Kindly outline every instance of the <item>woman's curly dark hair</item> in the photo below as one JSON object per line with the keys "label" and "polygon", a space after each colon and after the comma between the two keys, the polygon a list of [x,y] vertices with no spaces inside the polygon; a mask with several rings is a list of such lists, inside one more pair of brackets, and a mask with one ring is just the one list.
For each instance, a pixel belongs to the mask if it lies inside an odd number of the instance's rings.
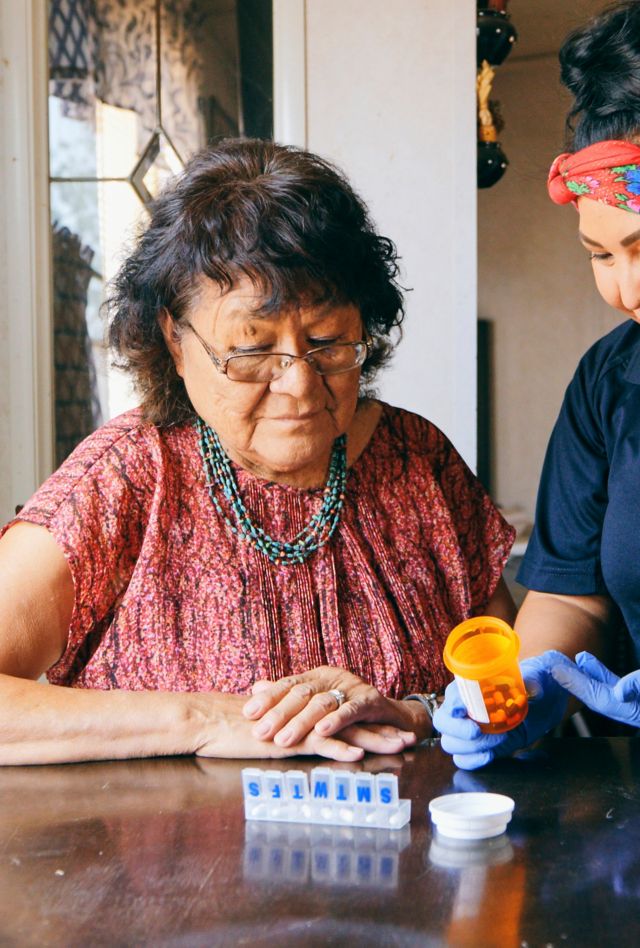
{"label": "woman's curly dark hair", "polygon": [[636,0],[612,3],[585,25],[570,33],[560,50],[561,80],[574,97],[574,103],[567,117],[567,132],[568,146],[575,151],[600,141],[611,139],[626,140],[636,139],[640,134],[640,2]]}
{"label": "woman's curly dark hair", "polygon": [[193,411],[162,334],[157,316],[166,309],[178,325],[186,314],[202,274],[227,292],[243,277],[249,277],[265,297],[261,307],[274,311],[294,303],[346,302],[358,307],[373,344],[362,370],[363,379],[370,380],[376,369],[388,359],[393,347],[391,331],[400,326],[404,312],[395,245],[376,233],[365,206],[341,173],[327,161],[305,151],[263,140],[227,139],[196,155],[150,208],[151,219],[114,280],[107,308],[110,316],[108,338],[121,366],[131,373],[139,393],[145,419],[159,425],[179,423],[193,416]]}

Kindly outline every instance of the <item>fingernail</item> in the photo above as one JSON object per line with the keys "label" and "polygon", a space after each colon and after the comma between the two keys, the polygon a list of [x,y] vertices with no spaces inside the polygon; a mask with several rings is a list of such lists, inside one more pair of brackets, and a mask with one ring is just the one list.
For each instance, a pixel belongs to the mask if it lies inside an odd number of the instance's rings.
{"label": "fingernail", "polygon": [[278,736],[280,743],[288,743],[292,736],[292,730],[288,729],[283,730]]}
{"label": "fingernail", "polygon": [[269,726],[268,722],[262,721],[256,725],[254,729],[254,733],[259,737],[265,736],[269,731]]}
{"label": "fingernail", "polygon": [[253,714],[259,710],[261,706],[260,702],[255,699],[251,699],[244,707],[245,714],[249,715]]}
{"label": "fingernail", "polygon": [[330,723],[324,720],[320,720],[322,721],[317,722],[315,726],[315,730],[320,733],[325,732],[330,728]]}

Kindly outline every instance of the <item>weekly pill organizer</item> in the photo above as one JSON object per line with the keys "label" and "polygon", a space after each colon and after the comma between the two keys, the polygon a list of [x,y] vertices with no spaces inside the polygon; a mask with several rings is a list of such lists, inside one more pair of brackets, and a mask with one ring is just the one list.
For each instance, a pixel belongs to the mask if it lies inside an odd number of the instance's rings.
{"label": "weekly pill organizer", "polygon": [[406,825],[411,818],[411,801],[398,798],[398,779],[396,775],[387,773],[374,774],[333,770],[329,768],[316,768],[308,775],[302,771],[291,770],[285,771],[243,768],[242,775],[245,815],[246,820],[254,820],[398,829]]}
{"label": "weekly pill organizer", "polygon": [[[411,817],[411,800],[398,798],[398,776],[388,773],[374,774],[336,770],[320,767],[312,770],[310,774],[295,770],[282,771],[244,768],[242,774],[245,817],[247,821],[259,821],[396,830],[408,825]],[[512,799],[500,794],[485,792],[450,793],[436,798],[429,803],[429,813],[438,835],[459,840],[480,840],[498,836],[505,832],[515,805]]]}

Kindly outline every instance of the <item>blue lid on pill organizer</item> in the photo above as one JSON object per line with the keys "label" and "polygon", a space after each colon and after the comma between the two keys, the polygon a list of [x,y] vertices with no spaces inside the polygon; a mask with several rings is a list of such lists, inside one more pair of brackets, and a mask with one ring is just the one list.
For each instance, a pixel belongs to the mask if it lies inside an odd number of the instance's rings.
{"label": "blue lid on pill organizer", "polygon": [[485,839],[497,836],[504,832],[511,818],[515,804],[513,799],[505,795],[486,792],[469,792],[449,794],[435,798],[428,803],[431,819],[439,834],[456,839]]}

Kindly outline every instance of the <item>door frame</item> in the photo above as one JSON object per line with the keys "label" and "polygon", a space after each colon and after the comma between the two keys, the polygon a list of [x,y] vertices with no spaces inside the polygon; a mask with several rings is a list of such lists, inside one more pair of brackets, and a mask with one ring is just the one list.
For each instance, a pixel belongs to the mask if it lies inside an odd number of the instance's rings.
{"label": "door frame", "polygon": [[2,75],[0,86],[0,182],[3,195],[0,205],[0,237],[3,263],[0,267],[0,329],[6,336],[7,379],[6,384],[9,443],[4,447],[9,460],[8,510],[2,510],[3,518],[13,515],[16,506],[25,502],[53,468],[53,392],[50,236],[48,176],[47,81],[47,0],[0,0],[0,56]]}
{"label": "door frame", "polygon": [[276,142],[306,148],[308,144],[307,127],[307,83],[306,0],[273,0],[273,88],[274,138]]}

